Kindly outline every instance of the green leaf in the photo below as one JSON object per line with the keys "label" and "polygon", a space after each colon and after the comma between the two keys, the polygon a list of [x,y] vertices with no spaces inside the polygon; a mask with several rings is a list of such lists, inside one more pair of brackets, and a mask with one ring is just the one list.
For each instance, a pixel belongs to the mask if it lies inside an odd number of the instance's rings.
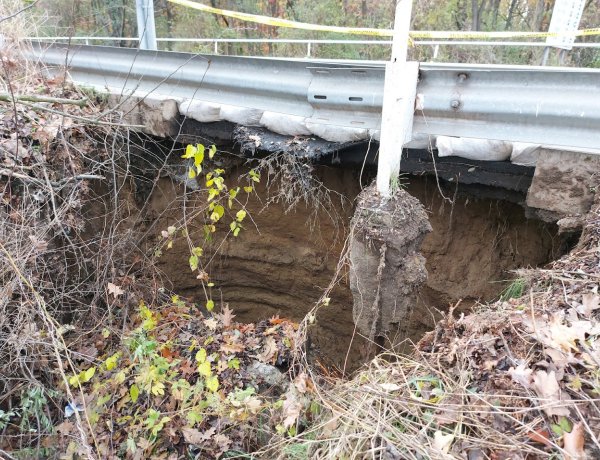
{"label": "green leaf", "polygon": [[244,189],[245,192],[249,194],[250,193],[253,191],[253,187],[251,186],[245,186]]}
{"label": "green leaf", "polygon": [[116,353],[106,359],[105,364],[107,371],[111,371],[112,370],[116,367],[119,356],[119,355],[120,354]]}
{"label": "green leaf", "polygon": [[203,363],[206,361],[207,357],[207,352],[205,348],[201,348],[196,354],[195,358],[197,362],[202,363]]}
{"label": "green leaf", "polygon": [[557,437],[561,437],[564,433],[564,431],[561,426],[560,426],[556,424],[551,424],[551,428],[554,433]]}
{"label": "green leaf", "polygon": [[133,403],[136,403],[138,399],[139,395],[139,389],[137,385],[135,384],[134,384],[130,387],[129,392],[130,396]]}
{"label": "green leaf", "polygon": [[223,190],[225,186],[224,185],[224,178],[222,177],[215,177],[214,182],[218,190]]}
{"label": "green leaf", "polygon": [[201,247],[196,247],[192,248],[192,254],[198,257],[202,256],[203,252],[203,248]]}
{"label": "green leaf", "polygon": [[230,224],[230,228],[232,232],[233,231],[237,228],[238,224],[236,221],[232,221]]}
{"label": "green leaf", "polygon": [[234,231],[233,229],[233,236],[236,237],[239,235],[241,228],[242,227],[237,227],[237,229],[236,227]]}
{"label": "green leaf", "polygon": [[74,375],[69,378],[69,384],[74,387],[78,386],[81,382],[80,381],[79,375]]}
{"label": "green leaf", "polygon": [[212,392],[216,392],[219,388],[219,384],[218,377],[215,375],[206,378],[206,386],[208,390]]}
{"label": "green leaf", "polygon": [[102,333],[103,338],[107,339],[110,335],[110,330],[106,328],[103,328]]}
{"label": "green leaf", "polygon": [[154,396],[164,395],[165,393],[164,388],[165,386],[163,382],[156,382],[152,385],[151,390],[152,394],[156,395]]}
{"label": "green leaf", "polygon": [[92,379],[96,371],[96,367],[91,367],[84,372],[82,381],[85,382],[87,382]]}
{"label": "green leaf", "polygon": [[247,212],[244,210],[239,210],[236,214],[236,220],[241,223],[247,215]]}
{"label": "green leaf", "polygon": [[182,156],[182,158],[188,159],[193,158],[196,153],[197,149],[196,147],[192,145],[188,145],[186,148],[186,152]]}
{"label": "green leaf", "polygon": [[217,152],[217,148],[216,145],[213,144],[209,149],[209,158],[212,159],[216,153]]}
{"label": "green leaf", "polygon": [[258,183],[259,181],[260,183],[260,174],[253,169],[249,171],[249,175],[252,180],[253,181]]}
{"label": "green leaf", "polygon": [[239,370],[240,368],[240,361],[238,358],[234,358],[228,361],[228,368],[233,369]]}
{"label": "green leaf", "polygon": [[201,422],[204,418],[203,414],[200,412],[192,410],[188,413],[186,419],[187,417],[188,426],[193,428],[196,424]]}
{"label": "green leaf", "polygon": [[194,166],[199,167],[202,163],[204,159],[204,156],[205,148],[202,144],[198,144],[197,146],[197,150],[194,155]]}
{"label": "green leaf", "polygon": [[570,433],[572,430],[572,425],[569,420],[565,417],[564,416],[559,419],[559,424],[565,433],[566,432]]}
{"label": "green leaf", "polygon": [[209,361],[203,361],[205,362],[201,362],[198,366],[198,373],[203,376],[206,377],[210,377],[212,373],[211,366]]}
{"label": "green leaf", "polygon": [[194,179],[197,175],[196,170],[193,168],[189,168],[188,175],[188,176],[190,179]]}
{"label": "green leaf", "polygon": [[209,312],[213,310],[215,305],[214,306],[214,301],[211,299],[206,302],[206,307]]}
{"label": "green leaf", "polygon": [[126,378],[126,374],[124,370],[120,371],[113,377],[113,381],[117,384],[119,385],[123,383],[124,382]]}
{"label": "green leaf", "polygon": [[219,190],[212,188],[211,187],[208,191],[208,197],[207,201],[212,201],[215,197],[219,195]]}
{"label": "green leaf", "polygon": [[189,265],[192,271],[194,271],[198,269],[199,258],[195,255],[193,255],[189,257]]}
{"label": "green leaf", "polygon": [[225,210],[223,206],[219,205],[216,205],[210,217],[211,220],[216,223],[217,222],[221,219],[224,214]]}

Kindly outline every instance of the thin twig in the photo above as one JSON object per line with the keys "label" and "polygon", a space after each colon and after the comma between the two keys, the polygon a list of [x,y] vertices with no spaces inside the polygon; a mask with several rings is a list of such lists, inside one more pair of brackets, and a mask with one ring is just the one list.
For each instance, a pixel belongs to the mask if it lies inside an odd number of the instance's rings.
{"label": "thin twig", "polygon": [[76,100],[65,98],[61,98],[45,96],[27,95],[13,95],[6,93],[0,93],[0,101],[13,102],[21,103],[22,102],[56,103],[61,104],[76,105],[80,107],[86,106],[88,102],[88,98],[85,98]]}
{"label": "thin twig", "polygon": [[108,126],[120,128],[139,129],[143,129],[147,127],[143,125],[131,125],[119,123],[107,122],[100,121],[94,120],[87,118],[78,116],[46,107],[40,106],[23,101],[20,103],[29,107],[34,110],[44,111],[67,117],[76,120],[92,125]]}
{"label": "thin twig", "polygon": [[34,2],[17,11],[16,12],[2,18],[0,18],[0,23],[11,19],[28,10],[36,5],[39,1],[40,0],[35,0]]}

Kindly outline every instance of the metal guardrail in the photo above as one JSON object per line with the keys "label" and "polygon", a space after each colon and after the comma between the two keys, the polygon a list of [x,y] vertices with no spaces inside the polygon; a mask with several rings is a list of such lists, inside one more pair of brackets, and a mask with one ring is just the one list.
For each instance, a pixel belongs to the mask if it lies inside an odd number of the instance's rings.
{"label": "metal guardrail", "polygon": [[[220,56],[82,45],[34,44],[32,58],[51,66],[68,64],[70,75],[75,82],[120,94],[135,93],[144,97],[172,98],[179,101],[192,100],[249,108],[298,117],[310,123],[335,127],[364,129],[371,134],[380,128],[385,67],[382,63],[364,62],[342,63],[338,61],[274,59]],[[421,64],[417,91],[420,103],[414,119],[413,134],[445,135],[547,144],[577,149],[598,149],[600,145],[600,70],[512,66],[443,64]]]}

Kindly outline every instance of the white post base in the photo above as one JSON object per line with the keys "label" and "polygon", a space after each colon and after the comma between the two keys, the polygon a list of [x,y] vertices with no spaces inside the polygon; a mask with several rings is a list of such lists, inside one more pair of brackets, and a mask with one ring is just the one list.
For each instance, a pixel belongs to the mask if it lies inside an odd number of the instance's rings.
{"label": "white post base", "polygon": [[419,66],[419,62],[391,62],[386,65],[386,70],[381,130],[381,137],[378,160],[377,189],[382,196],[389,197],[391,193],[391,181],[399,176],[402,147],[412,139],[412,131]]}

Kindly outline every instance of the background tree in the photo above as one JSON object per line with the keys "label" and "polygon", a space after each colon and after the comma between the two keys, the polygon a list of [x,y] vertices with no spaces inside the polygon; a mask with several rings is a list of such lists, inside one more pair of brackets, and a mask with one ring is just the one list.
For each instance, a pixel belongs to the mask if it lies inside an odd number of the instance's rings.
{"label": "background tree", "polygon": [[[544,31],[548,29],[555,0],[420,0],[413,4],[412,30]],[[392,28],[396,0],[210,0],[210,6],[313,23],[357,27]],[[171,3],[167,0],[154,0],[158,37],[211,38],[262,38],[349,39],[362,37],[278,28],[245,22],[216,15],[203,13]],[[45,32],[49,35],[137,36],[134,0],[42,0],[37,7],[48,16]],[[441,46],[437,54],[437,61],[530,64],[539,64],[542,48],[504,47],[455,47]],[[361,47],[342,45],[320,45],[313,47],[313,55],[332,58],[373,59],[387,59],[390,48],[367,46]],[[307,52],[304,45],[288,45],[228,44],[220,47],[220,52],[231,54],[287,55],[302,56]],[[575,49],[568,54],[567,64],[600,67],[600,51],[593,49]],[[600,22],[600,1],[587,0],[581,27],[597,27]],[[160,44],[163,48],[184,51],[213,52],[212,45]],[[420,47],[411,50],[412,57],[421,60],[433,59],[433,48]],[[600,37],[582,37],[585,42],[599,41]],[[136,46],[135,42],[115,43],[124,46]]]}

